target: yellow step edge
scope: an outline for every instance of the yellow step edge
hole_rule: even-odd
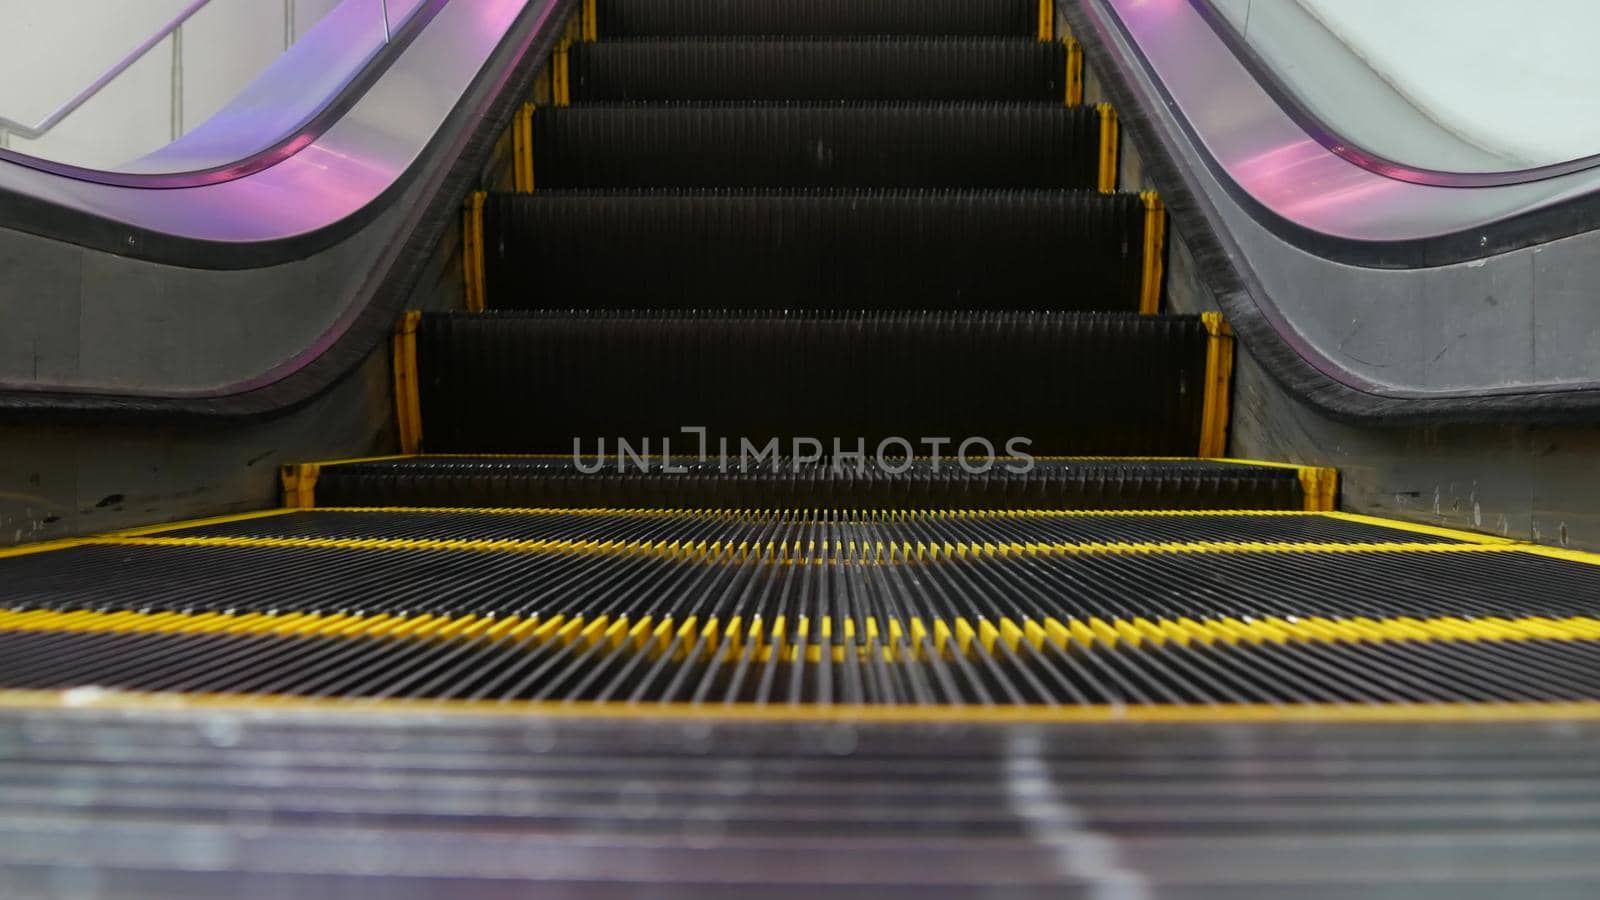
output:
[[[557,45],[552,55],[552,84],[553,105],[557,107],[567,107],[571,104],[570,85],[570,63],[569,56],[571,42],[570,38],[563,38]]]
[[[1197,455],[1206,458],[1217,458],[1226,456],[1232,380],[1234,345],[1231,329],[1220,312],[1206,312],[1199,315],[1207,334],[1207,352],[1203,388],[1203,404],[1200,443]]]
[[[1065,105],[1070,108],[1082,106],[1084,102],[1084,90],[1085,68],[1082,44],[1075,37],[1064,37],[1066,52]]]
[[[1139,310],[1142,315],[1157,315],[1160,311],[1165,267],[1167,217],[1164,205],[1159,195],[1152,190],[1140,193],[1140,199],[1145,211],[1143,229],[1144,233],[1143,256]]]
[[[537,108],[534,103],[523,103],[514,114],[512,123],[513,163],[513,188],[516,193],[523,194],[533,193],[535,189],[534,168],[533,135],[532,124]],[[478,230],[475,237],[481,237],[481,224],[476,224]]]
[[[392,341],[392,366],[397,428],[401,448],[408,453],[415,453],[420,449],[423,433],[417,353],[416,333],[422,316],[421,311],[407,311],[396,326]]]
[[[474,191],[467,196],[463,209],[461,242],[465,308],[470,312],[483,312],[486,308],[486,275],[484,241],[484,212],[488,194],[483,191]],[[392,459],[398,457],[371,457],[364,459],[349,459],[325,464],[333,464]],[[417,454],[417,449],[406,450],[400,458]]]
[[[271,537],[173,537],[154,535],[139,537],[102,537],[82,539],[77,545],[238,548],[323,549],[358,551],[422,551],[560,554],[594,556],[637,555],[698,563],[747,564],[752,561],[734,545],[630,540],[606,541],[555,539],[551,540]],[[1078,543],[1030,542],[1008,545],[1002,555],[997,544],[972,542],[915,542],[905,542],[900,558],[942,562],[963,561],[973,557],[1216,554],[1451,554],[1504,552],[1533,554],[1590,564],[1600,564],[1600,555],[1515,543],[1453,543],[1195,542],[1088,542]],[[762,557],[755,561],[763,565],[881,564],[875,547],[797,547],[780,558]]]
[[[798,617],[791,633],[780,616],[768,630],[758,620],[746,628],[742,620],[691,615],[682,619],[601,615],[590,617],[558,614],[548,618],[420,615],[411,616],[292,613],[261,614],[0,610],[0,633],[227,635],[516,643],[531,648],[553,643],[587,649],[599,645],[611,651],[644,652],[655,658],[670,650],[680,658],[698,646],[698,658],[731,662],[745,656],[764,662],[790,645],[807,645],[807,659],[819,661],[824,646],[836,662],[850,655],[896,662],[905,654],[922,660],[920,646],[931,635],[934,652],[948,658],[1055,650],[1077,652],[1087,648],[1137,650],[1146,643],[1261,644],[1514,642],[1539,641],[1600,641],[1600,617],[1352,617],[1168,619],[1017,619],[1005,616],[970,621],[964,618],[921,620],[867,620]]]
[[[1116,193],[1118,180],[1120,126],[1116,110],[1109,103],[1102,103],[1097,107],[1100,123],[1099,163],[1097,188],[1102,193],[1107,194]]]

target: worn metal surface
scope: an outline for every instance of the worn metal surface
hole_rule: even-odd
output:
[[[891,725],[841,721],[788,723],[412,713],[146,709],[16,710],[0,714],[0,885],[7,898],[144,898],[325,896],[431,898],[593,897],[912,896],[1234,897],[1292,892],[1297,897],[1590,897],[1595,893],[1600,745],[1593,723],[1351,725],[1305,724]]]

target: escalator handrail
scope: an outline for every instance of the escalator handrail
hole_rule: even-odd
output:
[[[1600,167],[1600,153],[1565,161],[1538,166],[1489,172],[1464,172],[1440,170],[1403,163],[1346,138],[1304,102],[1301,97],[1232,24],[1215,4],[1215,0],[1187,0],[1190,4],[1264,89],[1296,124],[1331,153],[1366,170],[1395,180],[1426,186],[1458,188],[1478,188],[1517,185],[1546,180]]]

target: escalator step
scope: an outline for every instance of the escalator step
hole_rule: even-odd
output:
[[[1430,542],[1327,544],[1087,544],[1027,517],[988,522],[984,531],[971,531],[974,518],[932,515],[888,521],[831,522],[819,517],[641,512],[642,523],[605,511],[597,525],[527,525],[537,515],[517,513],[529,530],[562,536],[530,541],[297,537],[163,536],[94,539],[57,551],[0,559],[5,594],[0,609],[99,612],[435,616],[607,617],[651,615],[682,621],[739,615],[746,620],[857,618],[993,621],[1194,621],[1201,635],[1219,637],[1210,622],[1250,641],[1277,630],[1330,640],[1581,636],[1600,640],[1594,599],[1600,591],[1600,566],[1503,545]],[[1271,522],[1260,530],[1288,536],[1295,532]],[[1021,542],[1055,531],[1061,542]],[[1225,535],[1231,526],[1207,522],[1204,530]],[[456,512],[434,514],[445,529]],[[1346,538],[1382,536],[1344,530]]]
[[[489,307],[507,309],[569,306],[636,309],[792,309],[797,308],[1138,310],[1143,279],[1145,211],[1139,196],[1073,191],[773,192],[578,192],[490,195],[484,209],[486,297]]]
[[[1039,0],[596,0],[597,33],[607,38],[648,36],[901,35],[1037,36],[1039,24]]]
[[[573,453],[576,440],[590,453],[622,452],[618,439],[647,454],[686,427],[704,426],[713,444],[723,438],[798,456],[811,451],[795,439],[815,439],[826,450],[896,453],[894,440],[985,438],[1001,454],[1012,444],[1033,455],[1185,456],[1200,447],[1210,337],[1200,317],[1051,313],[669,313],[554,311],[548,312],[422,315],[415,335],[423,443],[429,452]]]
[[[859,543],[896,542],[1083,546],[1124,544],[1131,548],[1184,544],[1456,544],[1464,543],[1449,537],[1419,533],[1372,522],[1306,512],[1135,512],[1040,510],[925,510],[919,511],[783,509],[769,507],[738,510],[714,507],[674,510],[650,508],[463,509],[458,507],[291,510],[224,521],[175,526],[157,533],[160,538],[302,538],[348,540],[491,542],[719,542],[725,545],[801,542],[823,534],[844,535]]]
[[[1079,518],[926,516],[875,522],[729,513],[504,515],[499,528],[450,512],[432,513],[435,526],[376,513],[293,513],[238,528],[199,527],[139,537],[93,539],[70,548],[0,560],[0,687],[48,690],[86,686],[158,691],[516,700],[850,704],[1150,705],[1572,701],[1600,699],[1600,619],[1592,616],[1600,566],[1507,545],[1457,543],[1202,545],[1021,544],[1024,539],[1073,538]],[[1382,538],[1381,530],[1334,521],[1304,537]],[[1276,516],[1260,533],[1296,535]],[[463,530],[497,538],[461,542]],[[1204,531],[1229,533],[1213,520]]]
[[[875,188],[1092,189],[1098,181],[1100,119],[1096,109],[1047,103],[981,104],[756,105],[592,105],[540,110],[533,119],[534,172],[540,189],[731,188]]]
[[[569,50],[569,73],[573,102],[754,101],[1020,101],[1063,103],[1065,96],[1066,51],[1063,44],[1026,38],[912,39],[690,40],[627,40],[578,43]]]
[[[968,655],[951,659],[876,646],[849,647],[788,635],[779,652],[807,654],[807,659],[775,657],[771,647],[733,647],[700,633],[669,635],[653,648],[571,641],[470,638],[444,641],[398,641],[388,638],[245,634],[0,633],[0,687],[38,691],[84,687],[149,692],[287,696],[608,703],[613,715],[652,711],[627,704],[794,704],[806,707],[939,705],[923,712],[927,719],[950,718],[949,706],[1137,706],[1296,705],[1583,702],[1600,698],[1600,687],[1581,675],[1600,666],[1600,641],[1392,642],[1381,644],[1155,643],[1061,649],[986,650],[971,642]],[[1211,711],[1218,721],[1229,721],[1227,706]]]
[[[736,456],[724,467],[710,447],[711,463],[680,460],[670,464],[683,472],[665,472],[659,458],[637,466],[615,460],[574,462],[573,458],[421,458],[323,465],[315,482],[315,502],[320,506],[451,507],[773,508],[854,509],[1303,509],[1306,497],[1294,469],[1187,460],[1037,460],[1028,472],[1014,472],[1004,463],[983,474],[968,474],[949,458],[936,471],[930,461],[890,461],[886,467],[870,457],[860,466],[793,462],[741,465]],[[692,435],[682,448],[697,451]],[[954,457],[957,448],[946,448],[944,455]]]

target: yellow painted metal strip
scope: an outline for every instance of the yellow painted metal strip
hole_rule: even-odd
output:
[[[1280,510],[1162,510],[1022,509],[911,509],[853,510],[839,515],[840,521],[906,521],[980,519],[1026,520],[1031,519],[1127,517],[1162,518],[1224,517],[1313,516],[1319,514],[1298,509]],[[567,507],[322,507],[320,512],[387,513],[516,515],[609,516],[647,518],[693,517],[699,519],[764,519],[786,514],[799,518],[816,518],[815,511],[751,508],[710,509],[706,508]],[[1496,539],[1490,542],[1515,543]],[[1373,519],[1380,523],[1388,520]]]
[[[1339,478],[1338,471],[1332,468],[1307,466],[1301,468],[1299,474],[1304,500],[1304,508],[1308,511],[1333,511],[1337,509],[1337,502]]]
[[[455,715],[480,718],[533,717],[555,720],[616,720],[753,722],[946,723],[980,725],[1039,724],[1116,724],[1161,723],[1178,725],[1247,724],[1460,724],[1581,721],[1600,720],[1600,702],[1446,703],[1269,705],[1265,704],[1032,706],[719,704],[527,701],[476,701],[420,699],[310,698],[285,695],[165,694],[110,691],[0,691],[0,708],[15,710],[181,711],[292,714],[337,721],[352,715]]]
[[[282,488],[283,506],[289,509],[308,509],[315,508],[315,487],[320,475],[321,467],[315,463],[301,463],[282,467],[280,475]]]
[[[396,419],[401,449],[409,454],[420,451],[422,439],[422,416],[417,366],[416,333],[422,315],[421,311],[408,311],[402,317],[395,330],[393,338],[393,378],[396,408]]]
[[[481,190],[469,194],[464,208],[462,231],[462,260],[465,288],[465,299],[467,311],[482,312],[486,307],[486,274],[483,231],[484,213],[487,194]]]
[[[1231,330],[1221,313],[1207,311],[1200,315],[1208,334],[1208,345],[1205,376],[1201,434],[1198,455],[1202,457],[1223,457],[1226,453],[1234,346]]]
[[[569,53],[570,41],[564,38],[557,46],[552,57],[552,82],[553,104],[557,107],[565,107],[570,105],[570,74]]]
[[[583,0],[581,18],[581,28],[583,40],[591,42],[597,40],[598,33],[596,0]]]
[[[1085,68],[1082,44],[1075,38],[1069,37],[1065,39],[1067,57],[1066,62],[1065,97],[1066,106],[1074,108],[1084,105],[1084,90]]]
[[[1098,189],[1102,193],[1113,193],[1117,190],[1118,176],[1118,155],[1120,132],[1119,122],[1115,109],[1109,104],[1103,103],[1098,106],[1100,121],[1100,143]]]
[[[523,194],[531,193],[535,190],[532,122],[537,109],[533,103],[524,103],[514,115],[512,129],[514,166],[513,164],[513,184],[515,192]]]
[[[1054,39],[1055,13],[1053,0],[1039,0],[1038,9],[1038,41],[1049,41]]]
[[[82,539],[81,544],[117,546],[312,549],[363,551],[431,551],[600,555],[633,555],[707,563],[748,563],[736,545],[687,544],[629,540],[608,541],[553,539],[538,540],[279,537],[103,537]],[[1205,542],[1126,543],[1063,543],[1029,542],[1006,547],[1006,556],[1071,556],[1189,554],[1444,554],[1509,552],[1530,553],[1552,549],[1523,544]],[[802,547],[798,545],[784,558],[763,557],[759,562],[795,565],[849,564],[880,565],[875,547]],[[996,547],[987,543],[905,542],[902,557],[937,562],[961,561],[976,556],[995,556]],[[1555,551],[1561,558],[1595,560],[1600,557],[1575,551]]]
[[[1039,649],[1047,640],[1064,650],[1074,651],[1069,635],[1083,646],[1138,649],[1144,643],[1263,644],[1501,642],[1549,641],[1576,642],[1600,641],[1600,617],[1507,617],[1281,618],[1193,620],[1107,619],[983,619],[976,625],[963,618],[922,621],[823,618],[814,627],[807,617],[796,618],[794,632],[786,631],[783,616],[766,630],[758,620],[746,630],[741,619],[691,616],[683,620],[600,616],[593,617],[556,615],[544,620],[518,617],[420,615],[409,617],[306,613],[247,614],[0,610],[0,632],[279,636],[469,641],[513,639],[532,648],[553,642],[582,649],[600,645],[659,656],[674,646],[681,655],[697,644],[704,660],[734,661],[746,654],[765,663],[775,648],[806,643],[810,660],[819,661],[825,644],[834,660],[873,655],[887,633],[896,647],[907,634],[917,643],[931,632],[937,652],[951,658]],[[898,661],[898,649],[892,649],[883,659]]]
[[[1166,210],[1158,194],[1153,191],[1145,191],[1140,196],[1145,212],[1142,280],[1139,312],[1144,315],[1157,315],[1160,310],[1163,283],[1166,246]]]
[[[1384,527],[1404,531],[1472,543],[1498,545],[1512,545],[1531,550],[1539,546],[1502,537],[1400,520],[1335,511],[1327,513],[1328,517],[1350,522]],[[1590,558],[1583,561],[1600,561],[1600,556],[1593,554],[1583,554]]]

